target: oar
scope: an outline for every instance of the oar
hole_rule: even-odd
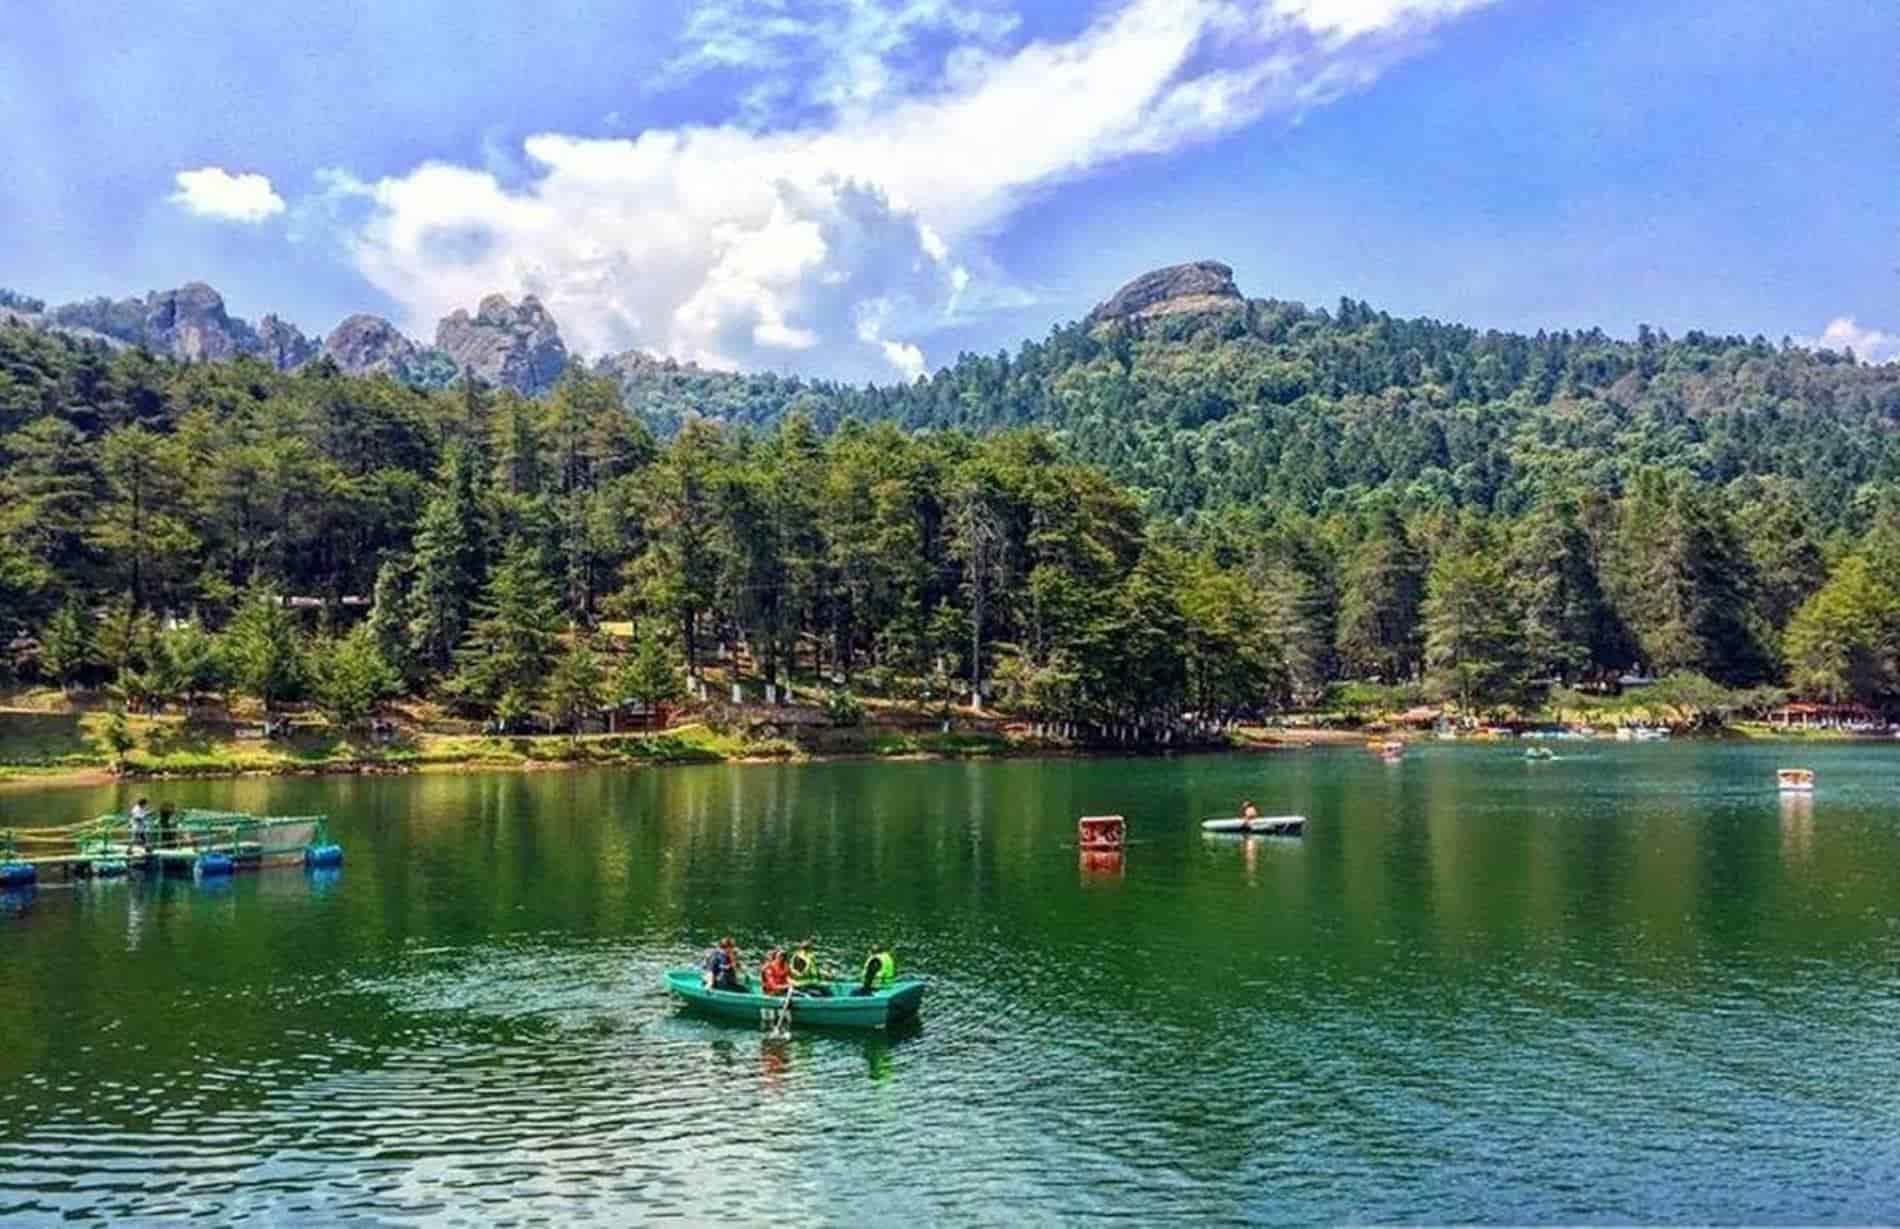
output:
[[[771,1036],[776,1037],[788,1035],[789,1008],[796,988],[788,988],[781,1010],[771,1031]]]

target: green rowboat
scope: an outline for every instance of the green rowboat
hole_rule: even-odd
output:
[[[866,995],[853,995],[858,983],[847,981],[828,982],[829,996],[793,995],[790,1001],[790,1023],[849,1029],[882,1029],[916,1016],[927,985],[922,979],[901,976],[890,986]],[[663,975],[669,991],[689,1005],[722,1019],[772,1025],[785,1005],[785,996],[768,996],[750,988],[740,992],[706,989],[700,969],[670,970]]]

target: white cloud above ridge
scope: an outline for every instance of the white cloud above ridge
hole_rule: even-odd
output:
[[[1859,361],[1875,365],[1900,362],[1900,335],[1860,325],[1854,316],[1839,316],[1830,321],[1818,338],[1802,338],[1798,344],[1811,348],[1853,353]]]
[[[926,368],[919,340],[954,311],[983,256],[983,241],[1034,195],[1132,157],[1164,155],[1236,130],[1269,114],[1293,115],[1365,85],[1443,21],[1491,0],[1127,0],[1070,38],[1003,44],[1016,22],[995,6],[914,0],[886,12],[864,0],[827,0],[798,17],[777,0],[719,0],[720,26],[688,25],[705,39],[676,63],[731,70],[788,62],[764,83],[806,90],[800,105],[779,128],[741,122],[647,130],[627,139],[541,133],[523,141],[528,173],[511,187],[486,170],[432,161],[369,184],[331,173],[330,194],[353,201],[344,241],[357,270],[403,307],[410,331],[429,336],[438,317],[494,291],[538,294],[576,350],[595,354],[636,347],[716,366],[771,368],[790,361],[849,378],[914,377]],[[834,70],[799,73],[800,47]],[[934,59],[919,52],[926,36],[949,42]]]
[[[256,225],[286,210],[286,202],[275,191],[269,178],[259,173],[231,173],[216,165],[178,172],[174,178],[177,190],[168,197],[169,201],[195,216]]]

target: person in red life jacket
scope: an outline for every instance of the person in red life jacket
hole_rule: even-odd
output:
[[[767,957],[761,969],[761,979],[763,994],[775,997],[788,994],[791,986],[790,964],[782,950],[774,949]]]

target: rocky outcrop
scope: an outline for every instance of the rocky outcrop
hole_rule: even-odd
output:
[[[384,374],[402,379],[419,354],[417,346],[386,319],[368,314],[356,314],[345,319],[326,338],[323,349],[346,374]]]
[[[226,360],[244,353],[255,353],[258,347],[256,335],[247,322],[229,317],[220,293],[205,283],[195,281],[175,290],[147,295],[145,321],[149,347],[186,360]]]
[[[534,295],[525,296],[517,307],[502,295],[492,294],[482,300],[473,318],[463,309],[439,321],[435,347],[450,357],[459,368],[490,384],[511,387],[530,397],[550,389],[560,378],[569,354],[552,317]]]
[[[473,316],[461,310],[439,322],[437,347],[421,346],[384,319],[364,313],[348,317],[320,343],[278,315],[265,315],[256,327],[228,313],[222,296],[206,283],[193,282],[176,289],[116,300],[102,297],[47,309],[41,301],[11,290],[0,290],[0,322],[121,346],[141,346],[163,356],[186,361],[228,359],[253,354],[282,371],[296,370],[323,353],[347,374],[385,374],[424,390],[452,386],[466,369],[485,382],[513,388],[533,397],[556,385],[570,356],[554,320],[534,295],[524,297],[517,306],[499,294],[484,298]]]
[[[267,314],[260,320],[256,330],[260,356],[278,370],[287,371],[296,369],[320,352],[317,343],[307,337],[294,325],[273,314]]]
[[[1232,268],[1219,262],[1201,261],[1150,271],[1128,283],[1090,313],[1084,322],[1090,327],[1116,320],[1144,320],[1167,315],[1216,311],[1245,310],[1246,302],[1234,282]]]
[[[0,304],[0,326],[17,326],[50,333],[55,333],[85,342],[101,344],[110,349],[124,349],[128,344],[122,340],[81,326],[57,324],[48,314],[17,303],[9,305]]]
[[[110,300],[103,298],[63,305],[48,313],[49,326],[68,331],[88,331],[183,360],[221,360],[259,351],[258,338],[246,321],[229,316],[220,293],[206,283],[194,282],[173,290],[149,292],[143,299]]]

